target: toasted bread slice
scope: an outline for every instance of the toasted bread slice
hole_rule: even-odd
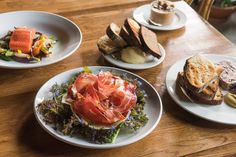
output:
[[[97,40],[97,45],[100,51],[106,54],[110,54],[116,52],[120,50],[112,40],[106,35],[105,35],[101,37],[100,37],[98,41]]]
[[[205,57],[201,55],[196,55],[188,59],[187,60],[184,67],[184,76],[187,80],[188,84],[189,82],[188,86],[192,91],[196,91],[199,93],[215,80],[219,79],[218,78],[218,70],[214,63]],[[217,90],[217,88],[213,88],[215,89],[214,92],[218,91]],[[215,85],[217,85],[216,82]]]
[[[112,23],[107,27],[106,32],[107,36],[113,41],[114,41],[114,44],[115,42],[117,46],[122,48],[126,46],[127,44],[123,38],[119,35],[121,30],[121,28],[117,25],[114,23]]]
[[[123,25],[122,27],[119,35],[124,39],[129,46],[131,46],[135,45],[132,41],[131,37],[130,39],[130,34],[129,33]]]
[[[134,44],[132,46],[140,47],[142,46],[141,41],[139,35],[140,31],[140,27],[138,23],[132,19],[131,18],[127,18],[124,23],[124,26],[128,32],[130,37],[130,40],[132,40],[132,44]]]
[[[162,57],[161,56],[160,48],[159,48],[156,35],[155,33],[143,26],[141,26],[140,37],[142,44],[144,48],[144,52],[145,51],[152,54],[154,56],[158,58]]]
[[[210,96],[212,97],[209,97],[208,92],[212,93],[211,87],[208,87],[201,92],[202,93],[198,93],[196,92],[191,90],[186,84],[186,80],[183,73],[179,72],[177,78],[177,82],[181,88],[185,91],[184,93],[186,94],[187,92],[187,96],[196,101],[200,102],[200,103],[216,105],[216,104],[220,104],[223,100],[223,95],[220,89],[221,88],[217,88],[217,91]]]

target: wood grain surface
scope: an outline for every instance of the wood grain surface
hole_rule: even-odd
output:
[[[187,156],[221,156],[236,155],[236,126],[223,125],[207,121],[192,115],[182,109],[172,100],[168,94],[164,83],[165,77],[169,67],[181,58],[193,55],[197,53],[205,53],[226,54],[236,55],[236,47],[221,34],[205,21],[192,9],[184,2],[178,2],[177,7],[183,11],[187,16],[187,22],[185,27],[181,29],[173,31],[165,32],[156,31],[159,42],[163,45],[167,53],[166,58],[162,64],[156,67],[150,69],[139,71],[132,71],[149,81],[158,91],[162,97],[164,112],[158,127],[149,135],[140,141],[124,147],[106,150],[95,150],[79,148],[66,144],[55,139],[43,130],[37,122],[33,114],[33,101],[38,89],[49,79],[55,75],[67,70],[83,66],[96,65],[101,65],[112,66],[105,62],[97,48],[96,43],[98,38],[103,35],[108,24],[112,22],[122,25],[125,18],[132,16],[132,11],[137,7],[150,1],[140,0],[131,0],[127,1],[123,0],[95,0],[87,1],[83,0],[41,1],[22,1],[4,0],[0,2],[1,12],[16,10],[42,10],[61,14],[78,24],[83,33],[83,41],[80,48],[70,57],[58,63],[46,67],[22,70],[16,70],[0,69],[0,156],[20,157],[31,156],[62,156],[101,157],[117,157],[126,156],[130,157]]]

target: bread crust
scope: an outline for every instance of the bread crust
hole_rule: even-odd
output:
[[[160,48],[159,48],[156,36],[156,34],[150,30],[143,26],[141,26],[140,36],[141,42],[143,46],[144,50],[145,51],[152,54],[154,56],[158,58],[162,57],[161,56]]]
[[[219,87],[216,92],[215,92],[213,97],[212,98],[206,97],[204,93],[198,93],[190,89],[186,83],[186,78],[185,80],[183,72],[179,72],[177,78],[176,83],[177,81],[177,83],[187,94],[190,98],[198,102],[206,104],[214,105],[221,104],[223,100],[223,95],[220,89]]]
[[[107,36],[113,41],[114,41],[114,44],[115,42],[117,46],[121,48],[125,47],[127,44],[123,38],[119,35],[121,30],[121,28],[117,25],[114,23],[112,23],[107,27],[106,32]]]
[[[139,36],[140,32],[140,27],[138,23],[132,19],[131,18],[127,18],[124,23],[124,26],[129,34],[129,37],[131,41],[132,39],[132,44],[134,44],[130,46],[135,46],[141,48],[142,48],[142,46],[141,41]]]
[[[211,61],[200,55],[196,55],[186,60],[184,67],[184,76],[187,80],[186,81],[188,85],[188,86],[192,91],[196,91],[198,93],[202,92],[203,90],[213,82],[216,81],[218,82],[219,77],[218,74],[218,70],[216,66]],[[217,88],[212,86],[211,88],[215,93],[217,90]],[[218,87],[218,83],[217,83],[214,85]]]

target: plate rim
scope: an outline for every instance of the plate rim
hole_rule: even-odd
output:
[[[208,121],[217,123],[221,124],[230,125],[236,125],[236,122],[225,122],[220,120],[216,120],[207,116],[200,115],[195,112],[192,111],[187,107],[183,105],[181,105],[182,101],[181,101],[174,95],[176,95],[176,91],[172,92],[171,91],[169,87],[173,87],[169,85],[168,76],[172,69],[176,64],[181,62],[189,58],[190,57],[195,55],[192,55],[188,57],[186,57],[177,61],[169,68],[167,73],[166,76],[165,83],[167,90],[168,93],[177,105],[183,109],[191,114],[196,116],[200,118]],[[214,54],[204,53],[200,55],[206,56],[215,57],[213,56],[228,58],[234,58],[232,59],[236,60],[236,57],[232,56],[230,56],[219,54]],[[200,103],[192,102],[188,102],[193,104],[195,105],[197,105]],[[175,83],[176,85],[176,82]]]
[[[36,100],[38,96],[38,95],[43,88],[45,88],[46,84],[50,81],[51,81],[60,75],[64,75],[62,74],[78,71],[80,71],[84,68],[82,67],[76,68],[65,71],[58,74],[54,76],[45,82],[39,89],[34,99],[34,103],[33,108],[35,117],[40,126],[48,133],[53,137],[60,141],[64,142],[71,145],[84,148],[99,149],[105,149],[116,148],[124,146],[137,142],[142,139],[146,137],[148,135],[155,129],[156,129],[161,119],[163,112],[163,107],[162,100],[158,92],[148,81],[141,77],[133,73],[126,70],[112,67],[106,66],[88,66],[90,69],[90,67],[98,69],[102,69],[103,68],[111,70],[116,70],[121,71],[121,72],[130,74],[140,79],[149,85],[149,86],[156,94],[159,100],[159,107],[160,105],[159,115],[156,120],[153,126],[151,126],[149,130],[143,134],[134,139],[127,141],[129,142],[123,141],[117,144],[110,145],[109,143],[107,144],[98,144],[90,143],[88,142],[89,145],[76,143],[69,141],[65,140],[63,137],[63,135],[56,134],[47,128],[46,124],[45,123],[41,118],[40,120],[40,115],[37,110],[37,105]]]
[[[133,70],[142,70],[152,68],[161,64],[164,60],[166,56],[166,52],[163,46],[159,43],[158,44],[159,48],[161,49],[162,55],[160,59],[158,59],[155,57],[153,58],[158,60],[157,62],[155,61],[150,62],[154,64],[151,64],[153,65],[141,67],[140,68],[135,66],[136,65],[145,65],[148,63],[138,64],[132,64],[124,62],[120,60],[119,61],[123,63],[119,64],[117,60],[112,57],[111,58],[111,54],[104,54],[102,51],[101,53],[105,60],[112,64],[113,65],[118,66],[116,67],[123,68]],[[126,66],[127,65],[129,66]]]
[[[136,12],[141,9],[143,8],[150,7],[150,4],[147,4],[143,5],[139,7],[136,8],[133,12],[133,18],[140,24],[144,26],[153,30],[165,31],[169,31],[176,30],[182,28],[186,25],[187,19],[187,17],[184,12],[183,13],[180,9],[176,8],[174,9],[176,10],[175,15],[182,17],[183,19],[182,18],[183,22],[178,27],[174,26],[176,27],[172,26],[171,28],[166,27],[169,25],[165,26],[159,26],[147,24],[140,22],[136,16]]]
[[[42,67],[50,65],[61,61],[72,55],[80,46],[82,42],[83,38],[83,34],[79,26],[75,23],[69,19],[60,15],[53,13],[45,11],[27,10],[21,10],[19,11],[12,11],[1,13],[0,12],[0,16],[5,14],[9,14],[26,13],[32,13],[43,14],[48,15],[55,16],[69,22],[72,26],[74,26],[80,35],[80,40],[74,49],[67,54],[63,56],[62,57],[57,59],[50,62],[47,62],[42,64],[39,62],[40,64],[28,64],[26,63],[22,65],[29,65],[27,66],[22,66],[22,67],[14,65],[14,64],[9,66],[5,66],[4,63],[0,63],[0,68],[11,69],[28,69]]]

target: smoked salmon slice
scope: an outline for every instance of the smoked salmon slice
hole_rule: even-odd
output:
[[[31,49],[32,46],[35,33],[36,32],[35,29],[29,28],[18,28],[14,30],[10,38],[10,41],[9,46],[11,50],[16,51],[20,50],[24,53],[29,53]]]
[[[124,80],[117,76],[115,76],[109,72],[101,72],[97,75],[88,73],[83,73],[78,76],[75,82],[71,87],[68,92],[71,99],[74,99],[72,106],[75,112],[79,117],[84,119],[89,122],[100,125],[104,125],[108,126],[120,121],[124,120],[127,115],[131,109],[135,106],[137,102],[136,89],[136,85]]]

